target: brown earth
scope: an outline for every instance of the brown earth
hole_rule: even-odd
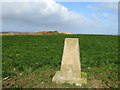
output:
[[[69,32],[63,32],[51,31],[43,31],[41,32],[30,33],[18,32],[8,32],[0,33],[0,35],[47,35],[60,34],[73,34]]]
[[[67,32],[60,32],[59,33],[67,34],[71,34],[73,33]]]

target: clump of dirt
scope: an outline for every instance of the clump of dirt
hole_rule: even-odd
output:
[[[102,81],[94,79],[90,81],[91,87],[94,88],[109,88],[105,85],[107,84],[102,83]]]

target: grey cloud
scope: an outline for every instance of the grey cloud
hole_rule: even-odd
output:
[[[23,2],[19,3],[21,2],[14,3],[16,2],[6,3],[8,2],[3,3],[2,17],[3,21],[3,30],[5,30],[7,31],[8,29],[18,31],[16,30],[27,31],[32,32],[40,30],[55,30],[63,32],[81,33],[95,33],[99,32],[104,33],[104,31],[101,31],[102,24],[95,19],[88,19],[84,16],[80,14],[70,11],[68,11],[68,9],[61,5],[53,1],[50,2],[46,0],[42,0],[41,2],[33,3],[27,2],[21,3]],[[111,29],[110,27],[109,29]],[[100,24],[97,24],[98,23]],[[104,30],[104,27],[103,28]]]

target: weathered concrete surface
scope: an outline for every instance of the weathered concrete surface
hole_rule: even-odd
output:
[[[61,68],[61,70],[56,72],[56,73],[52,80],[53,82],[62,83],[68,82],[69,83],[74,83],[78,86],[82,86],[80,85],[84,83],[85,85],[87,82],[87,78],[86,80],[87,75],[86,73],[82,73],[81,70],[80,57],[79,46],[79,42],[78,38],[66,38],[65,41],[64,49],[63,54]]]

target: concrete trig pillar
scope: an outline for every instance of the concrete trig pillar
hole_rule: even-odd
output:
[[[87,74],[86,73],[82,73],[81,70],[80,55],[79,42],[78,38],[66,38],[65,41],[64,49],[63,54],[61,66],[61,70],[56,72],[56,73],[52,80],[53,82],[62,83],[68,82],[69,83],[74,83],[78,86],[82,86],[80,85],[84,83],[86,84],[87,83],[87,79],[86,78]]]

